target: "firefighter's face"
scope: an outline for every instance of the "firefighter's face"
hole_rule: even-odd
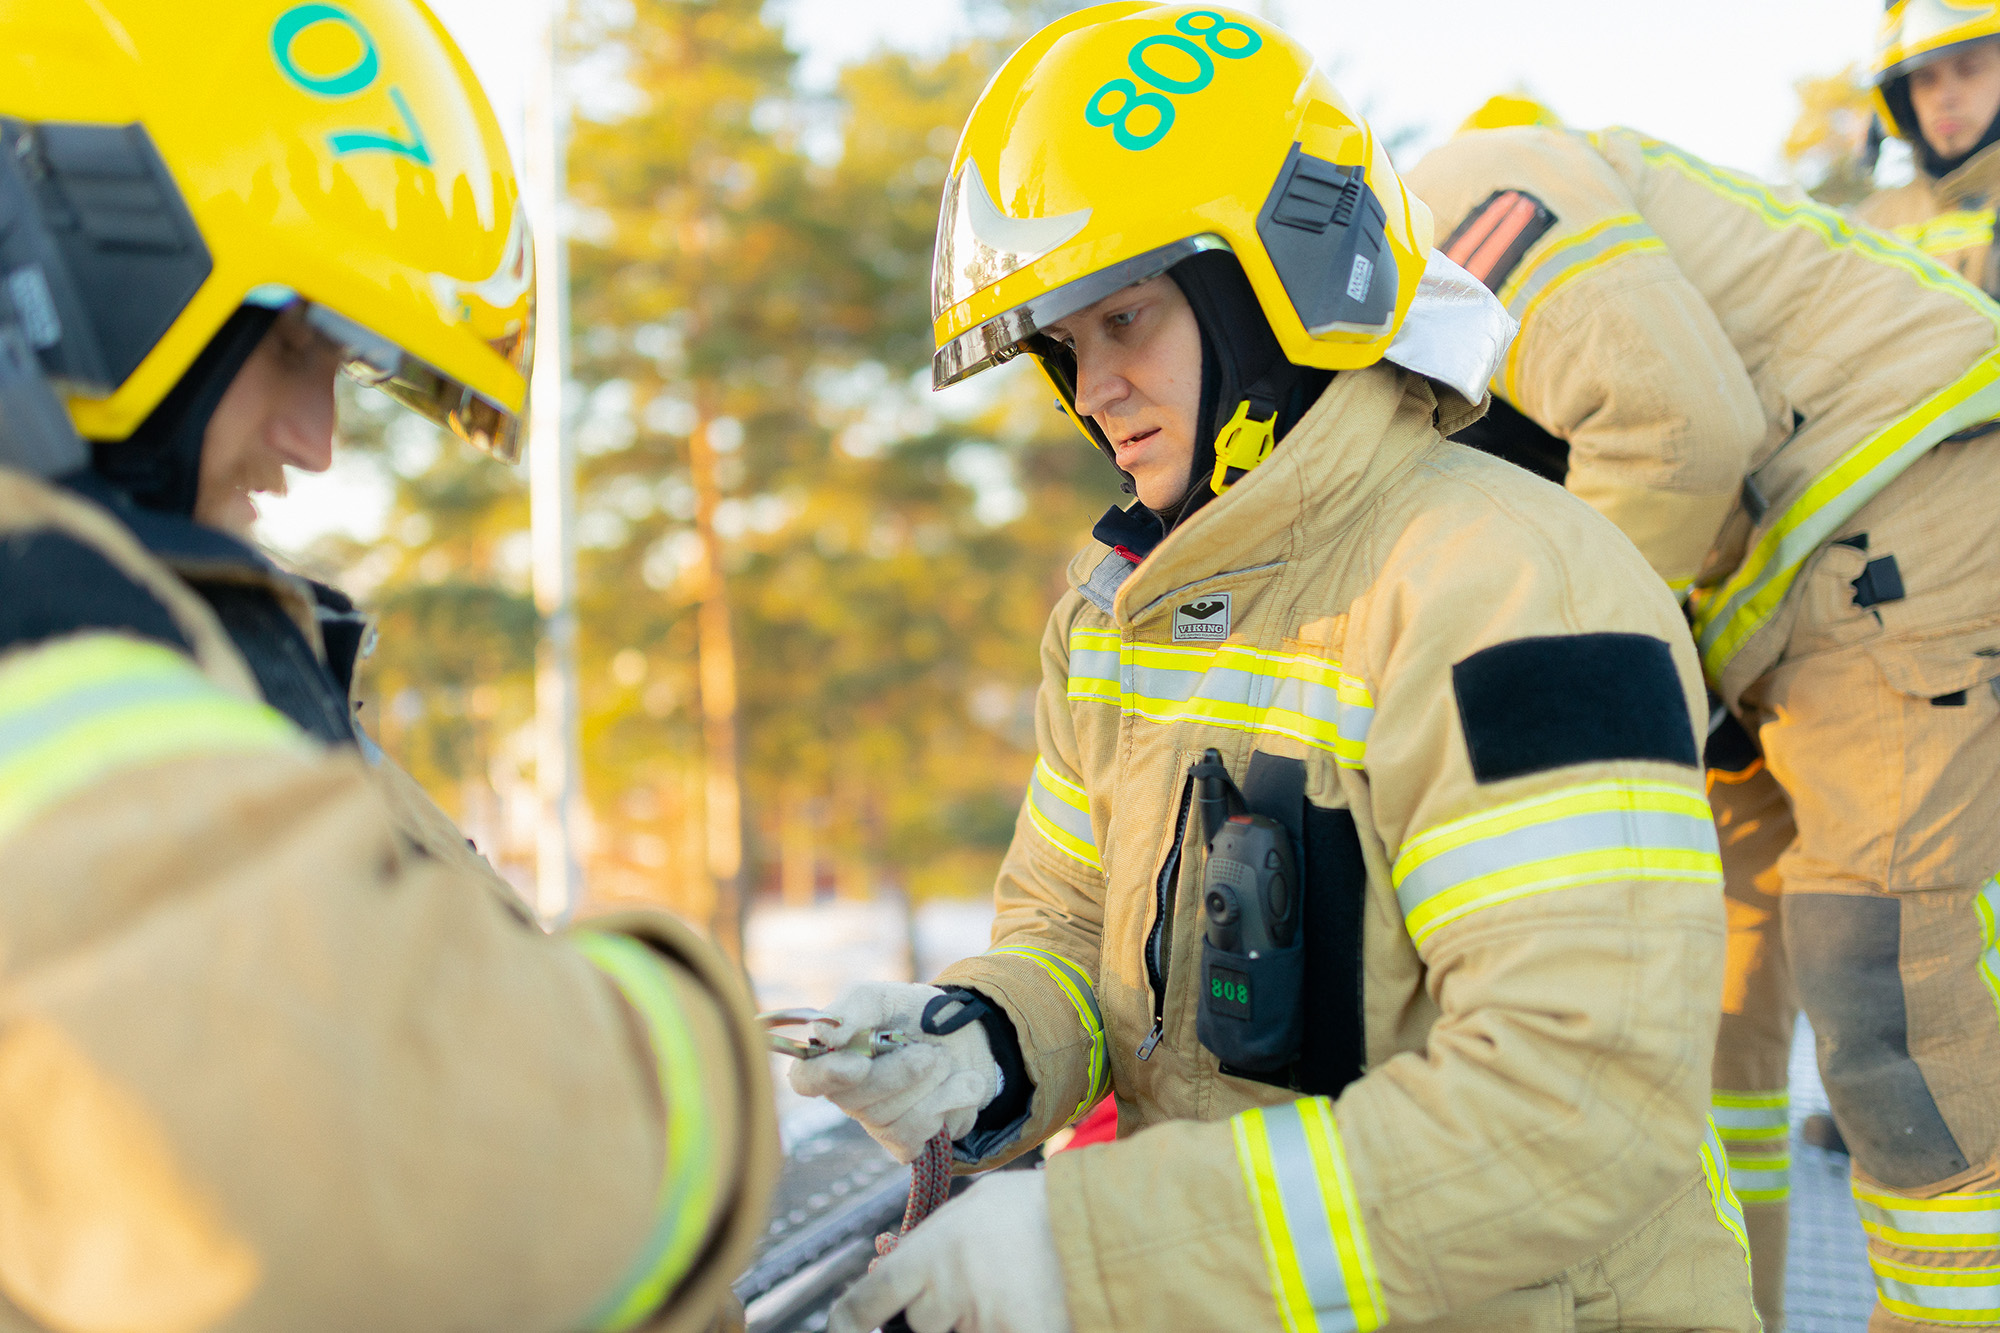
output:
[[[1197,319],[1175,281],[1164,275],[1122,290],[1045,330],[1074,349],[1077,362],[1076,410],[1093,419],[1113,448],[1118,466],[1133,477],[1139,501],[1155,509],[1170,507],[1188,491],[1201,393],[1201,342]]]
[[[2000,110],[2000,40],[1982,40],[1954,50],[1909,74],[1909,93],[1921,134],[1934,152],[1945,158],[1959,157],[1975,148]]]
[[[204,433],[194,517],[199,523],[245,536],[258,516],[254,495],[285,495],[287,467],[322,473],[331,465],[335,419],[334,382],[343,358],[339,347],[305,323],[302,307],[294,307],[278,317],[226,390]]]

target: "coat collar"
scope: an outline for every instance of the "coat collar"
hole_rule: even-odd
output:
[[[1102,569],[1129,563],[1102,540],[1094,541],[1069,564],[1069,583],[1123,625],[1146,613],[1172,593],[1215,575],[1288,561],[1301,541],[1322,542],[1363,514],[1375,493],[1439,438],[1431,427],[1439,403],[1428,380],[1392,366],[1381,365],[1340,373],[1268,461],[1194,514],[1105,590]]]
[[[1950,208],[1974,208],[1991,206],[2000,194],[2000,142],[1980,151],[1957,169],[1942,177],[1935,178],[1923,177],[1930,182],[1934,197],[1942,206]]]

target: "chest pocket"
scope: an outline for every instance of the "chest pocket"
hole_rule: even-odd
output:
[[[1360,1076],[1366,1064],[1362,983],[1362,916],[1367,880],[1361,848],[1351,811],[1317,806],[1305,800],[1306,768],[1301,760],[1259,752],[1252,753],[1240,796],[1244,810],[1276,822],[1289,837],[1301,901],[1295,946],[1254,957],[1215,946],[1214,912],[1204,942],[1198,1030],[1202,1044],[1220,1059],[1222,1073],[1312,1095],[1333,1095]],[[1207,886],[1242,870],[1219,862],[1204,865],[1204,904],[1208,902]]]

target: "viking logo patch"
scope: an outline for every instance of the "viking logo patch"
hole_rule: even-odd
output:
[[[1173,614],[1172,637],[1174,642],[1221,642],[1228,638],[1231,626],[1231,595],[1228,591],[1208,594],[1176,607]]]

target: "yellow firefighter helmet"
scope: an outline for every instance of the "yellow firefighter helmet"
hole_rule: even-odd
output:
[[[1891,0],[1883,18],[1872,70],[1875,107],[1889,133],[1914,142],[1918,129],[1908,93],[1909,73],[1967,43],[2000,36],[2000,3],[1959,0]]]
[[[1028,349],[1041,328],[1204,250],[1227,249],[1238,260],[1287,359],[1301,366],[1339,370],[1381,361],[1412,303],[1434,237],[1430,213],[1403,185],[1381,143],[1292,38],[1260,18],[1222,8],[1127,1],[1084,9],[1046,26],[1011,56],[984,90],[962,133],[944,193],[933,268],[934,384],[941,388]],[[1036,356],[1068,402],[1072,394],[1044,356]]]
[[[69,358],[55,367],[79,432],[100,441],[127,438],[187,372],[203,349],[240,306],[305,304],[308,321],[346,347],[352,373],[470,441],[510,460],[516,456],[532,336],[532,246],[506,149],[490,105],[459,51],[420,0],[237,0],[200,10],[149,0],[0,0],[0,135],[30,177],[51,244],[61,254],[46,314],[81,316],[95,337],[69,340]]]
[[[1534,126],[1559,129],[1563,126],[1562,119],[1542,103],[1521,93],[1505,93],[1491,97],[1461,123],[1456,132],[1461,134],[1473,131]]]

